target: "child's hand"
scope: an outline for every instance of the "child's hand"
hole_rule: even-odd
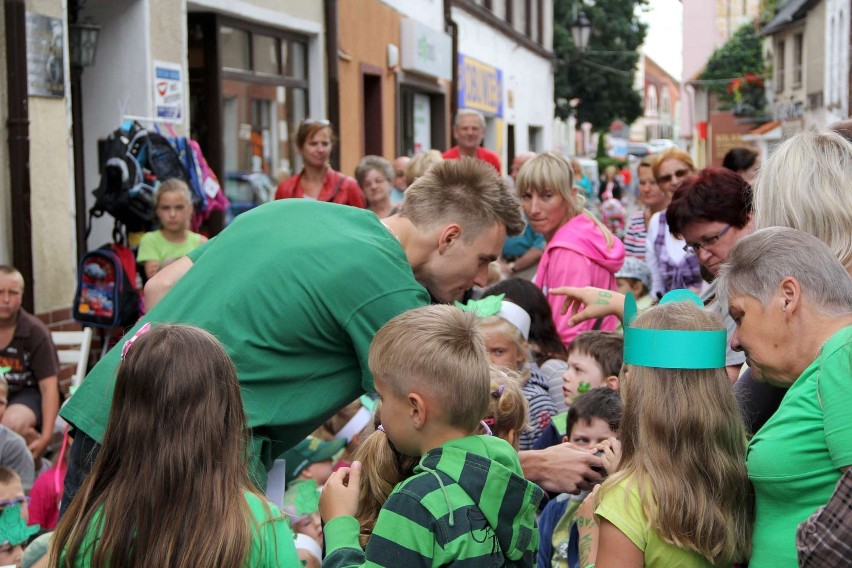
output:
[[[604,451],[601,457],[602,464],[608,475],[614,473],[618,468],[621,456],[621,443],[616,437],[611,437],[596,446],[596,450]]]
[[[319,503],[319,507],[322,520],[326,523],[339,516],[353,516],[357,513],[361,468],[360,461],[354,461],[350,467],[339,469],[333,473],[324,486]]]

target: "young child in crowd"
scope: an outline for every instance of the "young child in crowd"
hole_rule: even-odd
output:
[[[28,499],[25,495],[20,476],[13,470],[6,466],[0,466],[0,566],[6,566],[10,565],[19,566],[22,556],[24,547],[31,536],[39,531],[39,525],[27,526],[28,518]]]
[[[320,499],[327,553],[324,565],[328,568],[365,563],[378,566],[448,565],[462,560],[473,566],[507,565],[532,566],[538,539],[534,514],[543,491],[523,478],[517,453],[507,442],[496,437],[474,435],[487,412],[490,398],[489,368],[483,340],[476,317],[449,305],[434,305],[405,312],[389,321],[375,336],[369,353],[369,366],[373,374],[375,389],[382,401],[382,426],[391,444],[402,454],[422,457],[412,476],[398,485],[382,507],[366,549],[359,547],[359,523],[354,517],[358,504],[361,463],[336,471],[329,480]]]
[[[318,504],[320,491],[313,479],[301,479],[289,484],[284,494],[282,511],[287,515],[296,537],[295,542],[296,549],[300,560],[305,561],[306,566],[310,564],[320,565],[322,561],[322,554],[323,536]]]
[[[163,268],[191,251],[208,240],[204,236],[189,230],[193,213],[192,194],[186,183],[179,179],[173,178],[162,182],[157,189],[155,197],[155,209],[160,225],[159,230],[146,233],[140,241],[136,261],[143,265],[146,278],[151,278]]]
[[[519,450],[528,450],[550,424],[551,418],[557,411],[549,392],[549,385],[536,366],[530,359],[528,340],[531,321],[529,314],[516,304],[503,300],[503,294],[469,301],[462,309],[476,313],[481,318],[481,327],[485,340],[489,358],[492,364],[515,370],[520,374],[523,393],[528,402],[529,416],[528,428],[520,433]]]
[[[282,455],[285,460],[285,480],[288,487],[294,480],[313,480],[318,488],[322,488],[334,470],[334,458],[343,450],[347,443],[346,439],[335,439],[327,442],[312,436],[310,436]]]
[[[624,402],[620,436],[623,451],[618,469],[603,482],[596,500],[591,495],[577,513],[580,542],[580,567],[593,564],[599,568],[630,566],[662,567],[677,566],[701,567],[726,566],[749,559],[754,508],[753,495],[745,467],[746,434],[739,409],[725,371],[726,329],[716,315],[704,310],[697,295],[680,290],[667,294],[657,306],[635,316],[635,305],[629,310],[630,298],[625,305],[625,362],[620,389]],[[654,344],[665,344],[669,350],[650,349]]]
[[[124,344],[104,439],[92,470],[56,527],[51,551],[50,566],[82,566],[97,565],[194,567],[199,566],[267,567],[298,566],[293,536],[285,517],[257,491],[250,479],[245,461],[248,431],[235,368],[218,339],[202,329],[186,325],[161,324],[153,327],[146,323]]]
[[[615,472],[621,447],[614,440],[617,436],[623,408],[619,393],[607,387],[598,387],[578,396],[568,413],[567,426],[567,441],[581,448],[602,448],[606,473]],[[588,493],[578,495],[562,494],[551,500],[545,507],[540,518],[540,544],[536,566],[540,568],[579,568],[579,545],[577,528],[574,521],[577,510]]]
[[[530,317],[530,327],[528,343],[531,358],[542,375],[548,381],[548,390],[558,412],[568,410],[563,400],[562,387],[562,376],[567,368],[567,351],[555,327],[550,306],[542,290],[529,280],[515,277],[504,280],[486,289],[482,297],[505,294],[504,299],[521,307]]]
[[[622,366],[623,342],[623,336],[613,332],[591,331],[578,335],[569,347],[568,369],[563,377],[563,392],[566,404],[571,405],[577,396],[597,387],[606,386],[617,391],[619,387],[619,375]]]
[[[35,468],[32,455],[24,438],[11,429],[0,423],[0,466],[6,466],[12,469],[20,476],[25,490],[29,491],[33,487],[35,475]],[[1,420],[8,402],[8,384],[3,374],[10,367],[0,367],[0,418]]]
[[[632,293],[637,303],[637,307],[640,312],[652,306],[652,298],[650,294],[651,282],[651,271],[647,264],[643,261],[631,256],[627,256],[623,266],[615,275],[618,291],[623,294]]]
[[[626,222],[626,212],[624,206],[620,200],[614,197],[610,197],[602,202],[600,206],[601,218],[604,225],[615,235],[619,238],[622,238]]]
[[[490,398],[488,411],[483,421],[483,432],[506,440],[518,451],[520,440],[520,435],[527,428],[528,418],[528,404],[520,385],[520,376],[513,371],[491,366],[491,373]]]
[[[373,420],[375,401],[367,395],[363,395],[340,410],[315,431],[315,436],[327,441],[338,439],[346,440],[346,446],[336,462],[334,468],[346,467],[350,466],[358,449],[364,440],[374,429],[371,425]]]

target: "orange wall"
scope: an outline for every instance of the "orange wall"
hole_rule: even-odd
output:
[[[340,50],[352,58],[348,61],[338,57],[340,105],[340,124],[337,131],[339,137],[341,170],[348,175],[354,175],[355,168],[364,154],[363,131],[362,71],[361,64],[367,64],[382,69],[382,144],[384,157],[391,160],[396,156],[396,74],[387,69],[387,44],[400,45],[400,14],[390,7],[376,0],[346,0],[338,3],[338,41]]]

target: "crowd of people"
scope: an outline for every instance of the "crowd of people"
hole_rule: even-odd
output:
[[[607,170],[597,197],[578,163],[553,152],[519,154],[503,178],[499,158],[481,146],[486,124],[480,113],[464,110],[455,118],[455,148],[394,159],[366,155],[351,177],[330,168],[333,126],[324,120],[304,120],[294,138],[304,167],[279,185],[276,200],[245,213],[210,241],[188,230],[193,204],[181,183],[163,183],[156,194],[159,229],[143,237],[138,254],[145,273],[145,314],[94,367],[59,411],[56,354],[43,324],[20,308],[23,280],[14,267],[0,267],[0,364],[6,367],[0,402],[11,417],[0,430],[0,565],[53,566],[525,566],[581,568],[695,566],[810,567],[851,565],[852,416],[852,192],[846,190],[852,163],[852,143],[833,131],[801,133],[785,141],[762,162],[751,150],[739,149],[725,158],[725,168],[696,169],[689,155],[673,148],[638,164],[638,206],[620,228],[608,222],[607,202],[633,210],[628,181],[615,169]],[[57,411],[71,427],[56,464],[42,463]]]

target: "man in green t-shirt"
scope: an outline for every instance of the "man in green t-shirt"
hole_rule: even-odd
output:
[[[181,322],[200,326],[219,337],[236,364],[252,436],[252,466],[257,480],[281,453],[298,443],[333,413],[373,387],[367,364],[368,349],[374,333],[396,314],[434,301],[445,302],[460,299],[469,287],[486,285],[489,264],[498,258],[505,236],[518,234],[525,228],[518,200],[489,165],[473,160],[440,163],[410,188],[400,214],[381,221],[370,211],[307,200],[284,200],[266,204],[238,217],[224,232],[158,273],[146,286],[147,315],[128,333],[128,338],[145,322]],[[61,413],[77,429],[70,462],[66,498],[75,492],[93,461],[91,449],[103,440],[121,349],[113,349],[94,367]]]

